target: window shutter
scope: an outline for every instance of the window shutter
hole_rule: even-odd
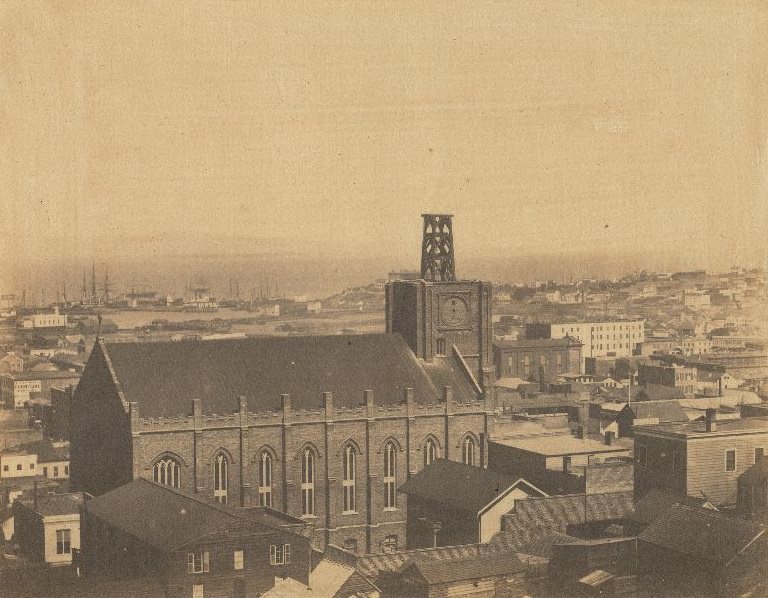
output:
[[[210,552],[206,551],[203,554],[203,561],[204,559],[203,567],[203,571],[205,572],[209,572],[209,553]]]
[[[194,553],[188,553],[188,573],[194,573]]]
[[[276,562],[276,545],[271,545],[270,548],[270,564],[275,566]]]
[[[286,544],[283,546],[284,552],[284,563],[286,564],[290,564],[290,544]]]

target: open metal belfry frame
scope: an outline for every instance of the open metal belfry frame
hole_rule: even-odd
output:
[[[421,264],[421,278],[425,280],[443,282],[456,280],[453,236],[452,229],[452,215],[444,214],[422,214],[423,222],[423,238]]]

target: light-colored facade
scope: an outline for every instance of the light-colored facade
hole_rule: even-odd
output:
[[[71,384],[76,385],[80,377],[78,373],[59,371],[42,371],[38,372],[0,373],[0,401],[7,409],[22,408],[31,400],[33,393],[38,394],[43,401],[50,400],[50,394],[52,386],[61,386]]]
[[[37,459],[37,455],[27,453],[22,451],[20,452],[10,452],[0,453],[0,479],[18,478],[25,477],[33,477],[39,475]]]
[[[19,500],[14,503],[14,535],[23,554],[32,560],[54,566],[71,565],[73,550],[80,549],[80,507],[83,503],[83,494],[55,494],[42,496],[32,500]]]
[[[644,320],[634,320],[632,321],[589,322],[563,323],[552,323],[550,336],[554,339],[569,336],[578,340],[582,343],[581,371],[584,372],[584,362],[587,357],[629,357],[638,346],[644,342]]]
[[[62,315],[56,311],[53,313],[42,313],[25,316],[21,321],[21,327],[25,329],[56,328],[66,327],[68,323],[67,315]]]
[[[713,345],[713,340],[705,337],[687,337],[680,339],[677,345],[684,355],[688,356],[705,354],[711,352]]]

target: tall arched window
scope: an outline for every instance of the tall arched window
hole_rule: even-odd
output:
[[[220,453],[215,457],[214,466],[214,499],[218,502],[226,504],[227,502],[228,478],[228,461],[224,454]]]
[[[437,351],[436,351],[438,355],[445,355],[446,353],[446,341],[444,338],[440,338],[438,339],[437,340]]]
[[[437,457],[437,448],[436,444],[434,440],[430,438],[426,442],[424,446],[424,466],[427,466],[434,462]]]
[[[266,450],[261,453],[259,463],[259,506],[272,507],[272,482],[273,464],[271,454]]]
[[[468,436],[463,440],[462,453],[463,462],[468,465],[475,465],[475,442],[473,438]]]
[[[391,509],[396,508],[396,483],[397,461],[397,448],[393,442],[388,442],[384,448],[384,474],[383,479],[384,483],[385,497],[384,508]]]
[[[180,488],[180,467],[178,462],[171,457],[166,457],[155,462],[153,469],[153,480],[158,483],[176,488]]]
[[[342,480],[343,492],[343,512],[348,513],[356,512],[356,452],[353,446],[348,445],[344,448],[343,457],[343,476]]]
[[[314,479],[315,479],[315,465],[314,454],[311,449],[307,448],[303,450],[302,459],[302,476],[301,483],[302,505],[302,516],[313,516],[315,512]]]

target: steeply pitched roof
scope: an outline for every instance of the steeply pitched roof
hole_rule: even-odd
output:
[[[397,404],[403,402],[405,387],[413,388],[415,403],[438,402],[441,391],[438,385],[452,384],[456,401],[474,400],[477,396],[460,365],[451,357],[426,369],[399,335],[386,334],[256,338],[177,342],[114,343],[103,345],[126,402],[138,402],[140,415],[152,417],[171,416],[190,413],[192,399],[201,399],[203,413],[226,414],[236,410],[238,396],[246,396],[249,411],[260,412],[280,409],[280,394],[290,394],[292,409],[321,408],[322,392],[333,392],[334,407],[351,407],[363,404],[363,390],[373,390],[376,405]]]
[[[477,467],[443,459],[438,459],[423,469],[399,488],[401,492],[438,502],[445,505],[470,512],[477,513],[496,499],[504,495],[519,483],[527,491],[541,495],[538,491],[525,481],[494,470]]]
[[[683,554],[721,563],[728,563],[743,549],[766,531],[765,526],[749,521],[727,516],[715,511],[676,503],[653,522],[638,536],[639,540]]]
[[[649,491],[639,500],[635,503],[634,508],[625,518],[629,520],[644,525],[650,524],[672,507],[677,504],[683,504],[696,507],[717,509],[710,505],[706,499],[688,496],[671,494],[655,488]]]
[[[255,534],[268,533],[274,529],[264,523],[228,507],[207,502],[202,499],[144,479],[140,478],[86,502],[85,510],[113,526],[163,551],[171,551],[197,539],[229,529],[248,530]]]
[[[486,554],[481,559],[473,558],[439,561],[416,561],[406,566],[404,570],[414,567],[429,585],[436,585],[472,579],[478,579],[512,574],[524,571],[526,567],[514,553],[500,552],[501,553]]]

